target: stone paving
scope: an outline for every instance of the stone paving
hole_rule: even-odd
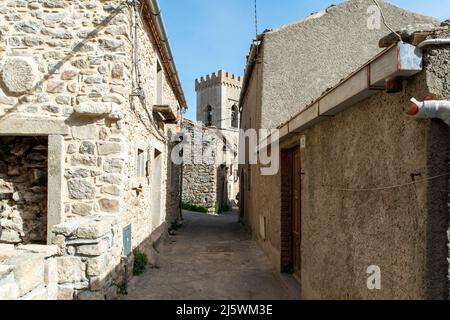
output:
[[[129,294],[123,299],[132,300],[190,300],[247,299],[251,300],[282,299],[293,299],[294,295],[281,279],[272,267],[269,261],[257,244],[252,240],[237,221],[238,217],[236,213],[229,213],[218,216],[213,216],[204,214],[185,212],[183,227],[163,245],[158,269],[149,269],[142,275],[131,280],[128,290]]]

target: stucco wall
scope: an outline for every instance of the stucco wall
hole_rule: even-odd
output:
[[[378,45],[378,40],[390,32],[383,26],[379,29],[369,30],[367,26],[370,15],[366,11],[375,4],[370,0],[351,0],[327,9],[325,14],[321,13],[308,19],[279,28],[265,34],[264,83],[262,105],[263,112],[262,119],[262,125],[266,128],[276,128],[294,116],[310,103],[320,97],[323,92],[336,84],[381,51]],[[384,2],[380,2],[390,25],[396,30],[413,25],[419,25],[432,22],[438,25],[438,21],[399,8]]]
[[[240,167],[241,180],[240,195],[241,199],[240,204],[241,215],[244,222],[254,239],[257,239],[262,248],[269,257],[273,265],[279,270],[280,266],[280,217],[279,215],[281,203],[280,188],[281,190],[281,176],[280,171],[277,175],[269,176],[260,176],[260,165],[241,164]],[[242,108],[243,108],[241,125],[243,130],[247,130],[251,128],[259,130],[261,127],[261,91],[263,87],[263,74],[266,64],[256,63],[253,70],[245,96],[242,102]],[[266,221],[266,234],[264,239],[261,228],[261,217],[265,217]],[[246,141],[245,150],[245,155],[248,162],[249,148],[248,141]],[[264,57],[265,51],[263,44],[259,49],[259,53],[260,57]],[[244,140],[239,142],[244,145]]]
[[[439,120],[415,120],[404,116],[403,109],[411,97],[422,98],[431,93],[442,99],[448,99],[447,70],[448,50],[430,48],[425,56],[425,71],[405,82],[405,91],[394,94],[380,93],[302,132],[306,138],[306,148],[301,150],[302,178],[302,261],[301,282],[303,299],[448,299],[447,229],[449,224],[448,203],[448,177],[444,176],[412,185],[412,174],[418,181],[447,173],[450,148],[450,129]],[[244,221],[276,267],[280,269],[281,176],[264,177],[258,174],[258,166],[241,166],[245,173],[252,175],[251,189],[247,190],[247,182],[243,183],[244,195]],[[259,109],[256,76],[254,71],[244,101],[243,128],[259,128]],[[367,290],[367,268],[374,264],[381,268],[381,290]],[[299,145],[300,138],[294,136],[282,142],[283,149]],[[268,221],[266,240],[260,236],[260,220],[263,215]],[[364,191],[342,190],[336,189],[365,189],[387,187],[381,190]],[[264,83],[269,80],[260,76],[257,82]],[[400,184],[407,184],[401,187],[389,188]]]
[[[371,191],[339,191],[334,188],[353,189],[387,187],[412,182],[411,174],[422,174],[415,179],[421,179],[448,172],[448,167],[442,165],[442,152],[448,152],[450,131],[441,124],[428,120],[415,121],[403,116],[402,108],[411,96],[423,96],[428,94],[423,74],[409,82],[405,94],[379,94],[304,132],[308,145],[301,151],[303,177],[302,186],[302,289],[304,298],[359,299],[381,299],[400,298],[404,299],[445,298],[447,288],[442,266],[445,256],[433,252],[432,247],[445,247],[446,243],[442,236],[436,237],[433,233],[440,229],[435,220],[448,219],[446,199],[447,195],[446,177],[425,183]],[[382,273],[382,291],[369,291],[366,286],[367,268],[371,265],[380,266]],[[431,261],[439,261],[432,275],[429,271]],[[435,155],[432,149],[439,144],[441,155]]]

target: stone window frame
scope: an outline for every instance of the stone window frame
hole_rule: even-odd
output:
[[[208,104],[205,109],[205,125],[206,127],[210,127],[213,126],[213,119],[214,115],[213,112],[213,108],[212,106]]]
[[[47,244],[51,244],[54,236],[52,230],[54,226],[65,222],[66,218],[64,208],[64,184],[65,144],[64,137],[69,135],[70,131],[63,119],[55,119],[47,117],[35,116],[26,116],[15,114],[11,114],[0,118],[0,136],[20,136],[24,137],[31,136],[46,136],[48,139],[48,162],[47,169],[48,173],[47,192]]]
[[[239,128],[239,109],[236,104],[231,105],[230,116],[231,121],[230,122],[231,128]]]
[[[151,147],[147,144],[141,141],[135,141],[133,144],[134,166],[134,169],[132,177],[130,177],[132,188],[136,188],[142,186],[142,187],[149,186],[151,181],[151,174],[150,170],[151,160]],[[144,162],[144,166],[145,176],[138,176],[138,170],[139,150],[143,150]]]

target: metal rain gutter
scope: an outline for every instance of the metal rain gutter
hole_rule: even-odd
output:
[[[385,89],[387,81],[398,78],[408,78],[422,71],[422,51],[411,44],[401,42],[391,46],[383,51],[332,89],[323,94],[322,96],[285,124],[280,126],[280,139],[294,133],[298,133],[315,124],[339,113]]]
[[[408,78],[422,71],[423,67],[422,65],[423,55],[421,49],[407,43],[402,42],[392,45],[381,52],[356,71],[343,80],[333,88],[326,92],[319,98],[287,122],[279,127],[279,141],[293,136],[299,134],[306,129],[353,106],[358,103],[382,91],[386,91],[386,84],[389,80],[401,78]],[[269,136],[258,146],[260,151],[266,149],[272,142],[273,137]]]
[[[160,52],[161,56],[167,58],[162,62],[165,66],[167,72],[174,83],[173,84],[176,88],[176,95],[182,109],[187,109],[187,105],[183,90],[181,84],[176,66],[174,60],[171,48],[169,42],[161,12],[158,0],[144,0],[143,2],[147,4],[151,15],[152,20],[154,21],[156,26],[156,30],[158,34],[158,39],[160,43],[164,49],[165,53]]]

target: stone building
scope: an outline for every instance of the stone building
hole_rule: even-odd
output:
[[[214,210],[230,208],[236,204],[236,197],[239,190],[238,177],[238,150],[240,113],[238,107],[239,98],[243,80],[238,76],[221,70],[196,80],[197,104],[197,122],[183,120],[183,131],[191,136],[191,141],[184,141],[192,145],[192,153],[185,153],[186,161],[183,172],[183,200]],[[207,152],[214,145],[214,153]],[[205,154],[205,162],[199,159]]]
[[[7,0],[0,4],[0,278],[0,299],[114,299],[125,281],[123,257],[137,247],[151,256],[154,243],[166,234],[167,228],[178,219],[180,198],[180,167],[171,163],[172,137],[180,131],[180,112],[186,104],[164,28],[157,1],[51,0]]]
[[[431,96],[438,100],[448,100],[450,96],[448,81],[450,47],[422,41],[432,38],[449,38],[448,24],[410,12],[384,2],[380,4],[388,22],[401,33],[402,43],[380,23],[380,28],[368,29],[369,12],[377,11],[370,0],[350,0],[295,23],[266,32],[258,37],[249,54],[240,102],[243,129],[279,129],[280,169],[276,175],[261,176],[261,164],[241,165],[241,213],[246,224],[279,271],[293,274],[300,283],[303,299],[448,299],[448,243],[447,232],[449,227],[448,184],[450,141],[450,129],[440,119],[411,119],[404,112],[413,96],[420,100]],[[375,274],[381,278],[381,290],[368,286],[369,276]],[[274,137],[270,136],[259,148],[260,153],[269,145]]]

